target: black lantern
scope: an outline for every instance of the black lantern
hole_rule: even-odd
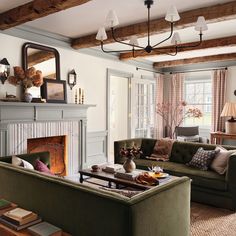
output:
[[[72,90],[72,88],[76,85],[77,75],[74,69],[68,73],[68,84],[71,90]]]
[[[10,74],[10,65],[7,59],[5,58],[1,60],[0,63],[0,79],[2,83],[3,84],[4,84]]]

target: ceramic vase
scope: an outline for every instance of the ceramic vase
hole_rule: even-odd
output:
[[[26,89],[24,93],[24,101],[28,103],[30,103],[32,100],[32,94],[28,92],[28,89]]]
[[[132,158],[127,158],[123,165],[124,170],[128,173],[130,173],[134,170],[136,169],[136,165]]]

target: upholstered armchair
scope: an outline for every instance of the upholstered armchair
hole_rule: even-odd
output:
[[[206,137],[200,137],[199,134],[199,128],[198,126],[184,127],[180,127],[180,126],[175,128],[176,138],[176,139],[180,141],[193,142],[205,143],[209,143],[209,139]]]

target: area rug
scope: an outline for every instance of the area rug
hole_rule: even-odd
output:
[[[191,236],[236,236],[236,213],[233,212],[228,210],[224,209],[217,208],[201,204],[195,203],[191,203]]]

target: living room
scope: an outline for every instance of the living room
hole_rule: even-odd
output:
[[[18,0],[14,1],[0,0],[0,41],[1,49],[0,66],[1,70],[0,97],[0,197],[25,209],[37,213],[46,221],[72,235],[176,235],[234,235],[235,221],[234,153],[236,136],[235,122],[236,110],[236,69],[235,56],[236,46],[235,29],[236,2],[231,0],[203,0],[195,2],[184,0],[138,1],[118,2],[114,0],[58,0],[54,1],[32,0]],[[116,164],[120,169],[129,157],[130,151],[133,155],[131,164],[126,171],[134,173],[140,170],[141,176],[133,181],[120,179],[102,171]],[[215,154],[207,162],[208,167],[188,167],[194,155],[202,151],[211,155]],[[35,162],[43,162],[53,177],[23,168],[25,161],[30,162],[35,168]],[[0,235],[31,235],[27,230],[17,231],[9,229],[0,221]],[[222,171],[212,166],[219,152],[225,154],[228,158]],[[21,162],[19,167],[12,167],[13,159]],[[163,152],[161,158],[155,156],[155,151]],[[182,134],[181,127],[190,128]],[[154,177],[160,173],[164,178]],[[118,196],[125,193],[133,196]],[[61,206],[63,200],[66,206]]]

